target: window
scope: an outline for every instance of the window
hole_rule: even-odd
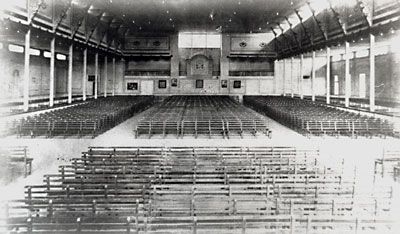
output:
[[[357,51],[355,57],[356,55],[356,59],[357,58],[367,57],[369,55],[369,51],[367,50],[360,50],[362,51]]]
[[[213,33],[199,33],[183,32],[178,34],[178,47],[181,48],[220,48],[221,46],[221,34]]]
[[[50,58],[51,57],[51,53],[49,51],[45,51],[44,50],[43,55],[45,58]]]
[[[337,55],[333,55],[332,58],[332,62],[340,61],[342,59],[342,55],[340,54],[335,54]]]
[[[66,60],[66,55],[60,54],[56,54],[56,59],[59,60]]]
[[[167,83],[167,81],[165,80],[159,80],[158,84],[158,88],[161,89],[166,89]]]
[[[387,46],[379,46],[381,47],[376,47],[375,50],[375,56],[383,55],[388,53],[389,49],[389,47]]]
[[[203,80],[196,80],[196,88],[203,88]]]
[[[30,48],[30,55],[39,56],[40,54],[40,50]]]
[[[8,51],[19,53],[23,53],[24,51],[24,47],[17,45],[10,44],[8,48],[10,50]]]

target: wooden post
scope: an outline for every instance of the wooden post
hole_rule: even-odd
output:
[[[83,52],[83,67],[82,84],[82,89],[83,101],[86,101],[87,96],[86,98],[87,81],[87,51],[88,53],[86,46]]]
[[[291,75],[290,80],[291,84],[290,89],[291,87],[291,98],[295,97],[294,96],[293,83],[293,74],[294,62],[294,58],[292,55],[291,60]]]
[[[49,99],[49,107],[53,107],[54,103],[54,98],[55,92],[54,88],[55,84],[54,79],[55,81],[55,36],[53,36],[52,40],[51,38],[50,49],[50,54],[51,52],[50,61],[50,84],[49,90],[50,88]]]
[[[95,57],[95,82],[94,87],[95,85],[95,90],[94,99],[97,99],[98,95],[98,81],[99,69],[98,52],[96,52]]]
[[[72,102],[72,84],[73,60],[73,44],[72,41],[69,47],[68,65],[68,99],[68,104],[71,104]]]
[[[283,64],[283,71],[282,69],[283,73],[282,71],[283,75],[283,96],[286,96],[286,70],[285,72],[286,68],[285,66],[286,62],[286,59],[284,59],[282,60]]]
[[[108,59],[107,54],[104,59],[104,97],[107,97],[107,91],[108,75]]]
[[[242,216],[242,234],[245,234],[246,232],[246,217]]]
[[[28,167],[27,163],[28,165],[27,158],[27,148],[26,145],[23,149],[24,153],[24,177],[26,178],[28,174]]]
[[[330,104],[330,68],[331,70],[330,63],[330,49],[328,46],[326,49],[326,103],[329,104]]]
[[[345,55],[344,53],[345,59],[345,107],[349,107],[350,102],[351,90],[350,65],[349,61],[350,57],[350,46],[349,42],[346,41],[345,44]]]
[[[112,88],[112,96],[115,96],[115,88],[116,72],[116,60],[114,56],[112,62],[113,66],[113,69],[112,67],[113,73]]]
[[[312,100],[314,103],[315,101],[315,78],[316,80],[315,73],[316,73],[315,68],[315,60],[316,52],[314,51],[312,51],[312,66],[311,83]]]
[[[370,45],[369,52],[370,78],[369,102],[370,106],[370,111],[375,111],[375,36],[372,34],[370,34]]]
[[[302,99],[304,98],[303,91],[303,70],[304,56],[302,53],[300,56],[300,71],[299,84],[299,88],[300,98]]]
[[[25,35],[25,41],[24,60],[24,71],[23,90],[23,112],[27,112],[29,108],[29,98],[30,70],[30,43],[31,33],[31,29],[28,29],[28,30]],[[30,6],[27,7],[30,8]]]

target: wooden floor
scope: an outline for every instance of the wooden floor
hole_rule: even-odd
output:
[[[321,153],[320,160],[328,164],[345,159],[345,163],[349,170],[353,170],[357,165],[357,177],[369,183],[373,180],[373,176],[374,159],[381,157],[384,148],[388,149],[393,148],[400,149],[400,140],[392,138],[381,139],[377,138],[370,139],[364,138],[352,139],[348,137],[342,137],[338,139],[331,137],[322,138],[318,137],[307,138],[288,128],[270,119],[269,120],[269,126],[272,132],[272,138],[270,139],[266,136],[247,136],[243,139],[237,138],[226,139],[220,138],[212,138],[214,139],[202,138],[194,139],[194,137],[186,136],[182,139],[177,139],[173,136],[168,136],[164,138],[160,136],[149,139],[135,139],[133,130],[139,118],[152,109],[151,108],[122,123],[101,135],[93,139],[86,138],[82,139],[71,139],[55,138],[51,139],[39,138],[32,139],[28,138],[7,137],[0,140],[0,144],[6,146],[21,145],[28,146],[30,151],[30,156],[34,158],[33,163],[33,171],[32,175],[24,179],[22,178],[0,188],[8,193],[1,193],[0,200],[17,199],[23,196],[24,185],[41,183],[43,179],[42,176],[49,173],[56,172],[59,165],[68,164],[70,159],[78,156],[90,146],[164,146],[168,147],[185,146],[241,146],[245,147],[258,146],[292,146],[305,149],[310,148],[318,148]],[[394,186],[400,187],[400,183],[395,183]],[[379,180],[379,183],[384,183],[386,180]],[[389,183],[394,183],[390,180],[386,181]]]

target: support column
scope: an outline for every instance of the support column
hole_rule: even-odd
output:
[[[274,93],[277,94],[278,94],[278,77],[277,75],[279,64],[277,61],[278,60],[274,60]]]
[[[312,68],[311,81],[311,85],[312,99],[313,103],[315,100],[315,60],[316,52],[314,51],[312,51]]]
[[[96,52],[95,57],[95,90],[94,99],[97,99],[98,87],[98,52]]]
[[[107,97],[107,91],[108,75],[108,66],[107,62],[108,64],[108,59],[107,54],[104,59],[104,97]]]
[[[55,93],[54,89],[55,69],[55,38],[54,35],[51,41],[50,48],[51,57],[50,58],[50,82],[49,87],[50,91],[49,98],[49,107],[53,107],[54,105],[54,93]]]
[[[291,92],[291,98],[295,97],[294,96],[293,85],[293,74],[294,62],[294,58],[292,55],[291,60],[291,75],[290,79],[291,85],[290,84]]]
[[[28,30],[25,35],[25,41],[24,60],[24,71],[23,90],[23,112],[27,112],[29,108],[29,95],[30,75],[30,45],[31,29],[28,29]]]
[[[330,49],[328,46],[326,49],[326,103],[329,104],[330,104],[330,68]]]
[[[372,34],[370,34],[370,48],[369,52],[370,72],[370,86],[369,91],[370,89],[369,97],[370,111],[375,111],[375,36]]]
[[[303,93],[303,70],[304,56],[302,53],[300,56],[300,71],[299,84],[299,88],[300,98],[302,99],[304,98]]]
[[[349,42],[346,41],[345,44],[345,107],[349,107],[349,103],[351,94],[351,89],[350,70],[349,57],[350,47]]]
[[[286,59],[283,59],[283,73],[282,71],[283,75],[283,96],[286,96],[286,75],[285,77],[286,70],[285,72],[286,68],[285,66],[286,62]]]
[[[83,52],[83,68],[82,85],[82,89],[83,101],[86,101],[87,97],[86,98],[87,82],[87,48],[85,48]]]
[[[113,66],[112,71],[113,72],[112,83],[112,96],[115,96],[115,87],[116,71],[116,60],[114,56],[112,62]]]
[[[68,72],[68,103],[71,104],[72,102],[72,80],[73,62],[73,43],[71,43],[69,47],[69,55]]]

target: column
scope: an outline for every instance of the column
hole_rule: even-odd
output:
[[[293,85],[293,74],[294,62],[294,58],[292,55],[291,60],[291,75],[290,79],[291,85],[290,84],[291,90],[291,98],[295,97],[294,96]]]
[[[55,38],[54,35],[51,41],[50,48],[51,55],[50,60],[50,82],[49,87],[50,91],[49,98],[49,105],[51,108],[54,104],[54,87],[55,69]]]
[[[311,81],[311,85],[312,99],[313,103],[315,100],[315,60],[316,52],[314,51],[312,51],[312,68]]]
[[[98,87],[98,71],[99,73],[98,68],[98,52],[96,52],[95,57],[95,92],[94,99],[97,99]]]
[[[283,96],[286,96],[286,75],[285,77],[286,70],[285,72],[286,66],[285,68],[286,59],[283,59],[283,72],[282,70],[283,76]]]
[[[107,61],[108,63],[108,59],[107,54],[104,59],[104,97],[107,97],[107,91],[108,75],[108,69],[107,65],[108,67]]]
[[[112,67],[113,71],[111,72],[113,72],[112,83],[112,96],[115,96],[115,87],[116,71],[116,60],[114,56],[112,62],[113,66],[113,69]]]
[[[302,99],[304,98],[303,93],[303,70],[304,56],[302,53],[300,56],[300,71],[299,84],[299,88],[300,98]]]
[[[83,68],[82,85],[82,89],[83,101],[86,101],[87,96],[86,98],[87,82],[87,48],[85,48],[83,52]]]
[[[330,49],[328,46],[326,49],[326,103],[329,104],[330,104],[330,68]]]
[[[30,75],[30,43],[31,31],[29,28],[25,35],[25,41],[24,60],[24,70],[23,89],[23,111],[27,112],[29,108],[29,95]]]
[[[274,60],[274,93],[277,94],[278,94],[278,81],[277,83],[278,75],[277,77],[278,66],[279,62],[278,64],[277,60]]]
[[[345,82],[345,107],[349,107],[349,103],[351,94],[351,89],[350,70],[349,57],[350,47],[349,42],[346,41],[345,44]]]
[[[370,83],[369,92],[370,90],[369,97],[370,111],[375,111],[375,36],[372,34],[370,34],[370,48],[369,53],[370,73]]]
[[[72,102],[72,79],[73,61],[73,43],[71,43],[69,47],[69,55],[68,72],[68,103],[71,104]]]

